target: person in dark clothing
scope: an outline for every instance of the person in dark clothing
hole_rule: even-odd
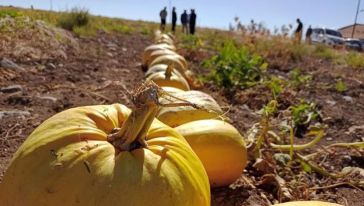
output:
[[[167,8],[165,6],[164,9],[160,11],[160,15],[161,21],[160,30],[163,31],[164,31],[166,23],[167,12]]]
[[[172,32],[175,33],[175,29],[177,20],[177,16],[176,9],[177,8],[173,7],[172,14]]]
[[[300,19],[298,17],[297,20],[296,20],[298,24],[298,25],[295,31],[295,39],[296,43],[300,43],[301,42],[302,34],[303,25]]]
[[[312,30],[311,25],[310,25],[306,32],[306,40],[305,38],[306,42],[306,43],[311,44],[312,42],[311,38]]]
[[[182,31],[182,33],[186,33],[187,35],[187,22],[188,24],[187,19],[187,12],[185,9],[181,16]]]
[[[196,20],[197,16],[194,9],[191,9],[190,20],[189,22],[190,32],[191,35],[194,35],[195,31],[196,24]]]

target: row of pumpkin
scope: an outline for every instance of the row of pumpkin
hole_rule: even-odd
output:
[[[156,117],[162,122],[175,129],[186,139],[203,164],[208,176],[211,187],[217,187],[229,185],[238,179],[242,174],[247,162],[247,153],[244,140],[236,128],[222,119],[223,112],[221,108],[211,96],[203,92],[196,90],[190,90],[197,87],[193,77],[193,73],[189,70],[187,62],[184,57],[178,54],[174,42],[174,37],[170,35],[161,33],[157,33],[155,39],[155,43],[149,46],[144,50],[143,59],[143,67],[146,71],[145,76],[147,82],[152,81],[159,86],[169,94],[160,100],[162,105],[166,105],[173,103],[174,107],[161,107]],[[188,106],[189,102],[193,106]],[[181,106],[177,106],[180,102]]]
[[[190,89],[201,87],[194,80],[194,75],[188,68],[188,64],[184,57],[178,54],[174,42],[174,36],[168,34],[156,33],[155,43],[149,46],[144,50],[142,67],[145,72],[146,81],[153,81],[172,96],[163,98],[160,103],[165,104],[176,101],[188,102],[199,107],[187,106],[186,105],[162,108],[158,111],[157,118],[164,123],[177,130],[187,141],[203,164],[208,176],[211,187],[215,187],[228,186],[239,178],[242,174],[247,162],[247,152],[245,143],[243,138],[235,127],[222,119],[223,112],[221,108],[211,96],[203,92]],[[340,206],[337,204],[319,201],[294,201],[275,205],[280,206]]]

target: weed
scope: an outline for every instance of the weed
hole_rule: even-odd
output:
[[[314,50],[312,54],[317,57],[328,60],[333,60],[337,58],[337,56],[333,51],[333,50],[328,47],[328,46],[320,44],[321,45],[317,45]]]
[[[186,48],[190,50],[195,50],[202,47],[203,44],[201,39],[197,36],[193,35],[183,35],[181,41],[181,47]]]
[[[73,31],[73,29],[77,27],[81,27],[85,26],[89,23],[90,19],[89,11],[87,9],[81,8],[74,8],[70,10],[72,11],[66,12],[59,18],[58,23],[61,27],[68,30]]]
[[[150,35],[151,33],[151,32],[148,28],[144,27],[142,27],[140,32],[142,33],[140,34],[146,35]]]
[[[357,53],[359,52],[352,52],[354,51],[350,52],[345,56],[345,61],[348,66],[355,68],[364,68],[364,55],[362,54]]]
[[[21,13],[17,11],[13,10],[1,10],[0,13],[0,18],[3,18],[8,16],[14,18],[22,15],[21,14]]]
[[[274,100],[277,100],[277,96],[281,93],[286,83],[284,80],[275,76],[271,76],[270,80],[265,82],[266,86],[271,90]]]
[[[306,131],[311,122],[320,118],[320,114],[318,109],[315,103],[310,103],[303,100],[301,100],[299,104],[290,106],[289,108],[291,112],[292,116],[293,125],[295,129],[295,135],[299,137],[303,137],[302,136]]]
[[[312,79],[312,76],[310,75],[303,75],[301,72],[300,68],[296,67],[298,68],[294,68],[289,74],[290,74],[291,82],[292,86],[297,87],[301,86],[301,85],[305,84]]]
[[[113,30],[120,33],[125,34],[130,34],[134,31],[133,28],[130,27],[126,25],[118,25],[114,26]]]
[[[335,88],[337,92],[338,91],[340,93],[342,93],[346,91],[347,89],[347,88],[344,82],[340,79],[336,82]]]
[[[203,63],[204,66],[212,69],[212,70],[209,76],[209,79],[215,82],[219,86],[225,89],[229,90],[239,88],[247,88],[255,85],[260,82],[263,78],[268,65],[260,55],[254,54],[250,54],[247,48],[243,46],[237,47],[232,41],[228,41],[218,50],[219,54],[211,58]]]

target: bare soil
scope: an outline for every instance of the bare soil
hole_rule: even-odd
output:
[[[98,33],[96,37],[78,38],[70,34],[72,41],[68,41],[64,47],[52,47],[54,56],[44,56],[42,52],[36,56],[17,55],[10,48],[15,45],[19,46],[19,37],[13,39],[0,36],[0,57],[8,59],[17,64],[21,69],[8,68],[0,67],[0,89],[15,85],[20,85],[21,89],[0,92],[0,111],[15,111],[15,114],[0,115],[0,182],[13,154],[32,131],[45,120],[56,113],[72,107],[86,105],[109,104],[117,102],[131,106],[130,100],[127,93],[143,80],[143,73],[140,68],[141,56],[144,48],[152,43],[152,38],[138,33],[130,35]],[[307,99],[313,101],[319,106],[323,117],[322,122],[328,125],[326,135],[316,148],[336,142],[348,142],[363,141],[364,135],[364,69],[353,69],[334,65],[329,62],[313,59],[306,59],[301,63],[292,62],[284,68],[280,68],[280,63],[270,69],[272,73],[287,76],[287,70],[299,66],[305,74],[313,75],[312,81],[305,87],[285,91],[280,100],[280,109],[284,110],[301,99]],[[362,189],[346,184],[347,180],[320,176],[316,173],[303,173],[297,164],[292,170],[281,166],[278,172],[286,181],[291,181],[295,177],[297,184],[295,188],[289,185],[294,199],[316,199],[329,201],[352,206],[364,206],[364,193]],[[277,185],[272,182],[264,183],[264,172],[258,171],[250,162],[241,178],[235,183],[228,187],[212,189],[212,205],[220,206],[251,205],[268,205],[280,199]],[[267,88],[261,87],[238,91],[233,95],[222,91],[211,83],[207,83],[202,90],[210,94],[223,106],[229,107],[228,115],[232,122],[242,134],[246,134],[247,130],[260,120],[260,116],[256,113],[273,97]],[[338,171],[347,166],[364,168],[363,150],[351,149],[334,149],[317,158],[317,162],[330,171]],[[192,69],[203,74],[209,73],[199,66],[202,60],[212,54],[204,52],[191,54],[187,51],[180,51],[190,60]],[[342,79],[348,88],[346,93],[338,93],[333,86],[338,78]],[[38,49],[42,51],[48,47],[30,44],[26,47]],[[317,188],[339,183],[343,184],[329,188]],[[307,142],[311,139],[299,138],[298,143]],[[26,40],[21,41],[32,41],[32,37]]]

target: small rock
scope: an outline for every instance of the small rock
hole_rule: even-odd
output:
[[[117,44],[113,43],[108,43],[106,46],[110,48],[116,48],[119,46]]]
[[[23,117],[32,115],[29,113],[31,112],[26,111],[16,110],[10,110],[6,111],[0,111],[0,120],[5,117]]]
[[[20,91],[23,91],[23,89],[21,85],[10,85],[12,86],[4,87],[0,88],[0,91],[4,93],[12,93]]]
[[[336,105],[336,101],[326,100],[326,103],[330,105],[331,106],[332,106]]]
[[[110,57],[111,57],[115,56],[110,52],[107,52],[106,55]]]
[[[49,101],[53,103],[56,103],[58,99],[52,96],[37,96],[38,99],[43,100]]]
[[[343,96],[343,98],[344,100],[352,103],[353,102],[353,98],[349,96]]]
[[[56,68],[56,66],[52,63],[48,63],[47,65],[47,69],[55,70]]]
[[[122,46],[122,51],[125,52],[127,51],[127,48],[123,47]]]
[[[326,140],[328,141],[332,141],[334,139],[330,137],[327,137]]]
[[[25,70],[12,61],[6,58],[3,58],[0,63],[1,67],[8,69],[15,69],[24,71]]]

